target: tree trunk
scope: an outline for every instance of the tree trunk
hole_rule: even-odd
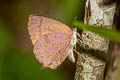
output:
[[[104,74],[105,64],[105,60],[99,56],[97,55],[106,55],[108,50],[109,40],[107,40],[104,38],[89,31],[83,31],[82,34],[82,40],[83,42],[82,46],[85,50],[80,52],[80,54],[78,54],[78,58],[76,68],[75,80],[103,80]],[[111,4],[106,6],[104,4],[103,6],[103,1],[101,0],[87,0],[85,10],[85,18],[84,20],[85,24],[92,25],[103,26],[111,29],[112,27],[113,20],[115,11],[115,4]],[[86,49],[89,49],[88,53],[87,51],[86,53]],[[93,54],[94,53],[96,54]]]

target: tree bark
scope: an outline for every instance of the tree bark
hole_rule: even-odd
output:
[[[78,58],[76,67],[75,80],[103,80],[104,74],[105,64],[105,60],[98,56],[93,55],[94,51],[85,52],[87,51],[81,51],[79,55],[78,53]],[[85,24],[92,25],[103,26],[111,29],[112,27],[113,21],[115,10],[115,4],[111,4],[106,6],[104,5],[103,4],[103,0],[87,0],[86,3],[85,12],[85,16],[84,20]],[[101,55],[106,55],[108,50],[109,40],[107,40],[104,38],[89,31],[83,31],[82,34],[82,40],[83,44],[81,46],[85,49],[89,49],[96,50],[98,51],[94,54]],[[103,54],[98,53],[100,52],[103,52]]]

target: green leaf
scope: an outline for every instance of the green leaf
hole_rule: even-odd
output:
[[[113,29],[111,30],[112,29],[108,29],[104,27],[90,26],[86,25],[82,22],[78,21],[75,21],[73,24],[74,26],[81,30],[89,30],[90,31],[98,34],[105,37],[106,38],[112,40],[110,41],[114,41],[120,43],[120,31],[117,31]]]

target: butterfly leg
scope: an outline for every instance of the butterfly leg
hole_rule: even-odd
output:
[[[80,54],[77,50],[73,49],[77,54]]]

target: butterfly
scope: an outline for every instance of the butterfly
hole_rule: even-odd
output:
[[[40,16],[38,15],[33,14],[29,16],[28,23],[28,32],[33,45],[33,51],[36,58],[42,65],[43,63],[43,68],[47,68],[56,69],[67,57],[73,62],[75,62],[74,53],[73,55],[73,50],[76,45],[77,41],[77,29],[75,28],[72,29],[66,25],[59,21],[55,20],[55,19],[43,16]]]

